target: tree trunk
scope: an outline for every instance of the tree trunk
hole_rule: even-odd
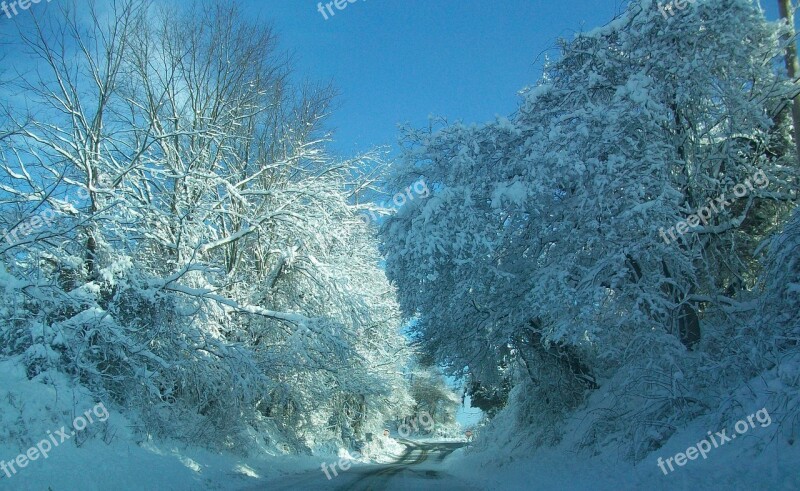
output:
[[[778,0],[780,14],[782,19],[785,19],[790,29],[789,37],[786,48],[785,59],[785,64],[789,78],[794,82],[800,69],[797,56],[797,45],[795,40],[794,19],[793,8],[791,4],[791,0]],[[800,98],[794,97],[792,105],[792,116],[794,133],[794,137],[798,161],[800,164]]]

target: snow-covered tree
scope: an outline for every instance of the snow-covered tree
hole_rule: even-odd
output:
[[[402,371],[408,357],[393,289],[380,268],[375,237],[363,226],[350,199],[356,169],[367,166],[360,157],[340,163],[326,155],[323,122],[334,92],[328,86],[297,85],[270,29],[246,20],[235,6],[202,4],[195,9],[159,9],[149,3],[129,0],[80,15],[66,4],[20,22],[18,36],[29,54],[5,95],[18,90],[25,98],[8,97],[4,108],[12,134],[1,141],[2,221],[11,239],[1,246],[6,304],[0,328],[0,354],[22,357],[32,378],[49,369],[63,370],[94,390],[143,414],[148,430],[233,447],[248,435],[248,425],[277,428],[301,446],[329,439],[354,439],[406,410],[412,403]]]
[[[600,378],[614,377],[626,398],[642,397],[642,420],[673,422],[698,410],[678,384],[669,385],[691,351],[717,350],[718,334],[703,327],[707,318],[718,322],[754,308],[749,296],[759,274],[755,246],[779,224],[793,204],[798,175],[788,127],[774,122],[796,90],[775,68],[782,53],[780,26],[768,23],[757,6],[747,0],[706,0],[665,19],[653,1],[641,0],[608,25],[562,43],[561,58],[547,66],[541,83],[524,91],[517,113],[481,127],[456,124],[429,131],[406,131],[405,165],[396,175],[398,181],[422,176],[435,191],[429,199],[404,209],[385,224],[383,242],[389,276],[398,286],[405,315],[419,315],[422,337],[434,354],[456,373],[467,371],[480,383],[500,388],[505,359],[513,358],[528,417],[544,427],[581,403],[586,389],[596,388]],[[631,439],[635,457],[659,438]],[[674,228],[694,214],[687,227]]]

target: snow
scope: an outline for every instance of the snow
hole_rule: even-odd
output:
[[[464,448],[455,452],[449,468],[450,473],[468,476],[484,490],[534,489],[549,490],[581,490],[616,491],[622,489],[674,490],[679,489],[751,489],[796,490],[800,484],[800,478],[797,474],[797,463],[800,456],[797,446],[774,446],[766,452],[760,452],[755,443],[742,442],[735,447],[721,448],[706,460],[691,461],[666,477],[658,467],[655,459],[648,459],[636,466],[619,460],[612,452],[598,457],[587,457],[560,449],[542,449],[525,455],[521,452],[513,456],[507,456],[501,447],[481,454],[469,454]],[[695,442],[703,428],[695,427],[680,433],[670,441],[669,448],[677,452],[686,450],[685,442]],[[664,456],[668,455],[666,446]]]
[[[512,204],[518,206],[522,206],[528,198],[528,192],[526,186],[521,182],[515,181],[510,183],[502,183],[498,184],[492,196],[491,206],[495,209],[501,209],[504,204]]]
[[[681,489],[750,489],[791,490],[800,489],[800,448],[794,432],[784,424],[792,417],[800,399],[795,390],[785,384],[800,379],[800,354],[732,391],[728,399],[728,407],[713,411],[695,419],[674,433],[661,448],[655,449],[636,463],[622,457],[623,449],[618,440],[609,440],[600,451],[590,452],[581,449],[586,430],[593,421],[602,421],[602,416],[614,402],[607,384],[591,396],[586,406],[570,417],[564,425],[561,442],[553,446],[532,447],[528,435],[520,431],[514,416],[516,407],[507,408],[490,424],[482,428],[474,445],[457,451],[448,463],[449,473],[468,476],[486,490],[528,489],[532,482],[538,490],[594,490],[646,489],[655,491]],[[698,457],[682,466],[664,474],[658,464],[658,458],[665,460],[687,450],[713,433],[726,429],[729,436],[736,433],[735,424],[762,409],[766,412],[754,418],[754,425],[735,438],[708,451],[706,460]],[[787,400],[787,393],[796,396]]]
[[[657,456],[667,457],[683,451],[706,435],[709,428],[698,422],[676,434],[663,448],[636,465],[620,460],[612,447],[600,456],[591,457],[571,451],[564,444],[556,448],[530,449],[518,449],[509,455],[504,445],[493,445],[480,452],[470,452],[468,448],[456,451],[448,469],[451,473],[468,476],[486,490],[530,489],[553,490],[581,490],[616,491],[622,489],[674,490],[679,489],[752,489],[795,490],[800,488],[800,476],[797,471],[800,460],[800,446],[773,442],[764,448],[764,441],[771,435],[762,435],[758,438],[737,440],[732,444],[713,450],[706,460],[689,461],[684,467],[676,467],[674,472],[664,475],[657,465]]]
[[[312,455],[295,455],[264,448],[255,455],[245,457],[227,452],[214,452],[204,447],[203,442],[190,443],[142,437],[135,430],[143,422],[129,420],[116,408],[109,407],[106,422],[95,421],[80,435],[89,437],[83,440],[73,437],[52,449],[46,459],[39,458],[9,477],[0,470],[0,489],[20,490],[73,489],[87,491],[159,489],[170,490],[226,489],[237,490],[300,473],[318,471],[321,462],[332,462],[349,455],[347,449],[339,449],[337,453]],[[46,372],[29,381],[19,360],[8,359],[0,361],[0,461],[10,462],[63,426],[71,427],[73,417],[95,406],[97,402],[90,393],[57,372]],[[379,437],[367,445],[364,452],[369,458],[359,459],[363,463],[390,463],[406,448],[395,439]]]
[[[751,0],[703,0],[665,22],[654,0],[638,0],[611,23],[559,44],[559,60],[547,61],[541,81],[522,91],[518,111],[477,126],[431,118],[428,128],[403,132],[401,156],[385,162],[381,150],[342,160],[325,152],[328,90],[305,90],[270,63],[283,57],[259,56],[272,39],[268,28],[228,10],[151,10],[132,4],[128,20],[88,14],[68,29],[57,8],[41,18],[67,38],[53,43],[46,30],[21,28],[29,49],[5,53],[31,77],[11,77],[0,91],[8,97],[17,88],[28,95],[0,98],[0,162],[1,226],[26,240],[4,244],[0,261],[0,489],[259,489],[267,485],[317,487],[329,462],[358,464],[328,486],[372,485],[395,473],[389,488],[430,488],[541,489],[800,489],[798,426],[800,419],[800,214],[796,207],[797,168],[790,118],[771,118],[781,101],[791,100],[796,88],[778,68],[788,33],[770,22]],[[659,240],[660,227],[681,222],[691,205],[731,194],[726,187],[760,172],[772,182],[768,193],[755,193],[708,218],[714,222],[677,245]],[[452,452],[467,428],[476,436],[467,448]],[[381,193],[394,194],[389,209],[370,201]],[[363,226],[357,214],[368,210],[375,226]],[[460,399],[444,375],[463,384]],[[105,74],[111,60],[121,61],[121,71]],[[186,36],[173,36],[175,24],[185,26]]]

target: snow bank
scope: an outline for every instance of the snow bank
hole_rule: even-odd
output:
[[[797,409],[800,402],[796,387],[791,385],[800,371],[800,359],[795,357],[766,372],[732,393],[719,408],[695,419],[672,435],[661,448],[656,449],[636,464],[622,459],[623,445],[610,434],[601,450],[592,453],[580,449],[589,424],[595,424],[604,410],[605,396],[601,388],[589,400],[588,405],[565,423],[562,440],[556,446],[536,448],[531,442],[533,437],[520,431],[513,408],[502,411],[494,421],[483,429],[480,440],[470,448],[459,450],[455,455],[464,457],[449,460],[451,474],[463,476],[489,490],[525,489],[592,490],[645,489],[652,491],[682,489],[758,489],[791,490],[800,489],[800,445],[796,440]],[[658,458],[665,460],[687,450],[713,433],[726,429],[729,437],[736,433],[734,424],[763,408],[768,410],[771,422],[765,426],[756,419],[754,427],[708,452],[706,459],[696,458],[665,472],[660,469]]]
[[[141,424],[127,418],[106,401],[98,401],[84,388],[74,384],[64,375],[54,371],[44,372],[30,381],[18,359],[0,360],[0,461],[5,462],[8,473],[0,469],[0,489],[27,490],[78,490],[87,491],[160,489],[165,490],[240,489],[256,484],[263,479],[276,479],[283,475],[318,467],[321,457],[261,454],[257,457],[245,459],[231,454],[216,453],[203,448],[202,442],[192,445],[169,441],[155,441],[138,435],[136,430]],[[75,418],[96,407],[99,402],[108,409],[107,418],[101,422],[98,417],[81,432],[71,435]],[[25,454],[43,440],[57,441],[46,458],[38,457],[21,468],[15,462],[18,456]],[[63,427],[68,438],[62,442],[58,434]]]

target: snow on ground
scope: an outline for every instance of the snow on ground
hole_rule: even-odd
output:
[[[365,463],[390,463],[395,461],[397,457],[403,453],[406,447],[393,438],[380,436],[367,443],[361,453],[360,459],[357,453],[354,458],[346,449],[339,449],[338,453],[339,457],[348,458],[354,461]]]
[[[321,471],[321,463],[337,463],[342,457],[352,459],[354,463],[392,463],[406,448],[394,438],[375,437],[363,450],[367,458],[331,447],[329,455],[297,456],[266,449],[258,457],[244,458],[178,442],[143,440],[134,430],[135,425],[112,407],[92,398],[86,390],[76,387],[61,373],[47,373],[29,380],[19,364],[9,360],[0,363],[0,466],[14,464],[16,472],[9,477],[0,469],[0,490],[94,490],[119,489],[198,490],[202,489],[237,490]],[[746,433],[722,446],[709,451],[705,460],[698,458],[664,476],[656,459],[671,457],[704,439],[709,432],[722,429],[714,415],[701,417],[673,435],[665,445],[636,465],[622,460],[612,445],[594,458],[574,451],[581,423],[581,414],[569,421],[565,439],[557,447],[534,450],[528,446],[513,424],[514,418],[500,417],[479,436],[492,443],[478,442],[471,448],[458,450],[442,462],[428,463],[459,479],[486,490],[549,489],[647,489],[653,491],[702,487],[710,489],[751,489],[800,490],[800,443],[786,437],[785,424],[778,424],[782,411],[777,407],[770,413],[771,425],[754,424]],[[733,396],[743,402],[742,417],[778,402],[768,396],[776,381],[766,376]],[[72,436],[74,423],[76,418],[85,420],[86,429]],[[32,457],[21,469],[16,460],[25,453]],[[36,453],[37,445],[49,454],[46,459]],[[752,390],[754,395],[749,407],[744,397]]]
[[[662,447],[656,450],[635,465],[621,458],[620,444],[610,443],[594,456],[575,450],[586,429],[587,422],[601,413],[606,395],[603,388],[593,394],[586,407],[566,422],[563,440],[556,447],[535,449],[525,444],[528,440],[519,430],[514,417],[508,412],[501,413],[492,424],[483,427],[478,435],[482,440],[472,446],[455,452],[454,458],[445,462],[449,473],[479,484],[485,490],[535,489],[540,490],[611,490],[644,489],[651,491],[683,489],[768,490],[800,490],[800,442],[796,441],[797,421],[792,421],[798,405],[797,392],[790,388],[791,381],[800,375],[800,360],[792,359],[752,380],[728,397],[725,408],[697,418],[673,434]],[[674,464],[676,455],[698,445],[703,440],[709,441],[710,433],[718,446],[711,445],[704,460],[700,454],[680,466]],[[672,472],[666,463],[668,458],[673,458]],[[727,443],[717,434],[724,429]],[[659,457],[665,463],[663,472],[659,466]],[[745,422],[739,428],[744,431],[737,433],[739,421]],[[745,423],[752,416],[752,424]]]
[[[6,464],[0,471],[0,489],[48,490],[75,489],[90,490],[113,489],[201,489],[206,482],[219,481],[224,477],[233,482],[276,472],[266,464],[255,469],[232,456],[219,455],[199,448],[190,448],[178,443],[157,443],[138,439],[132,430],[130,421],[103,402],[94,400],[86,391],[75,387],[60,373],[50,372],[29,380],[19,364],[9,360],[0,362],[0,465]],[[83,418],[88,423],[84,431],[73,435],[74,427],[83,427],[83,422],[74,423],[76,417]],[[30,453],[31,460],[18,456]],[[93,417],[90,424],[86,412]],[[25,467],[19,467],[19,458]]]
[[[244,458],[228,453],[218,453],[204,449],[199,441],[197,445],[188,445],[182,442],[149,440],[136,435],[134,424],[111,406],[92,398],[86,390],[74,386],[62,373],[49,372],[29,380],[21,365],[11,360],[0,361],[0,464],[5,463],[10,477],[0,467],[0,490],[75,490],[88,491],[157,489],[162,490],[241,489],[266,481],[319,469],[322,462],[337,462],[339,455],[302,456],[282,454],[280,450],[266,449],[256,457]],[[372,462],[389,462],[406,448],[393,439],[378,438],[366,448]],[[78,416],[85,422],[87,428],[73,436],[74,423]],[[30,452],[33,460],[23,459],[23,468],[16,464],[17,457]],[[46,459],[36,446],[48,453]],[[78,421],[77,428],[83,427],[84,422]]]
[[[496,448],[494,456],[487,452],[471,454],[462,449],[455,452],[447,469],[450,474],[465,478],[487,490],[605,490],[645,489],[652,491],[684,489],[769,490],[800,490],[800,466],[800,449],[798,445],[771,445],[762,452],[755,451],[755,439],[750,442],[737,441],[732,445],[715,449],[706,460],[688,461],[684,467],[675,467],[675,471],[665,476],[657,465],[656,456],[647,459],[635,466],[619,460],[608,454],[593,458],[567,451],[562,448],[520,451],[509,457]],[[655,454],[666,458],[680,452],[703,437],[707,431],[698,425],[678,434],[662,449]]]

